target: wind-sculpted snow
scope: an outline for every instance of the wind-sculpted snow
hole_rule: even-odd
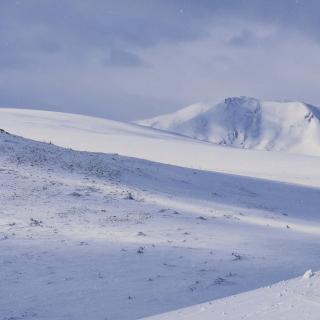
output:
[[[270,102],[260,101],[254,98],[242,97],[226,98],[223,102],[212,106],[207,104],[196,104],[171,114],[137,122],[140,124],[180,134],[197,139],[212,142],[217,144],[249,149],[255,149],[273,151],[284,151],[303,154],[315,155],[320,156],[320,108],[300,102]]]
[[[68,150],[49,144],[31,141],[27,144],[26,140],[20,137],[10,135],[6,135],[1,139],[3,140],[0,146],[0,152],[5,160],[13,164],[20,166],[26,166],[43,168],[47,170],[56,171],[56,170],[67,171],[72,173],[89,175],[104,178],[111,178],[116,180],[120,175],[119,166],[115,164],[120,161],[118,155],[108,155],[96,153],[84,153],[79,156],[79,153]]]
[[[179,310],[165,314],[148,318],[148,320],[210,320],[216,319],[233,320],[245,319],[248,320],[281,320],[285,319],[296,320],[319,320],[320,300],[319,294],[320,290],[320,273],[314,274],[309,271],[305,276],[288,281],[283,281],[274,285],[223,299],[202,304]]]
[[[76,151],[25,139],[1,131],[0,136],[0,280],[2,292],[0,299],[0,319],[78,319],[137,319],[236,294],[300,275],[307,269],[319,270],[320,189],[306,186],[223,173],[167,165],[119,155]]]

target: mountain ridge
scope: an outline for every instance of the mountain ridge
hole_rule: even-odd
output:
[[[172,113],[145,120],[137,121],[138,124],[184,135],[195,139],[207,141],[217,144],[237,147],[247,149],[254,149],[272,151],[285,151],[295,153],[320,156],[320,108],[303,102],[284,102],[262,101],[255,98],[242,96],[227,98],[217,104],[212,105],[205,103],[197,103]]]

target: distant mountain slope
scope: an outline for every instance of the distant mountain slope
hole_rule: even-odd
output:
[[[161,116],[146,120],[138,121],[139,124],[173,132],[197,139],[212,142],[217,144],[226,145],[242,148],[276,151],[286,151],[296,153],[320,156],[320,108],[300,102],[270,102],[260,101],[254,98],[242,97],[226,98],[223,102],[212,106],[204,103],[195,104],[171,114]]]

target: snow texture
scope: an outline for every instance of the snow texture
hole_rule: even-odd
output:
[[[215,319],[232,320],[244,319],[249,320],[281,320],[319,320],[320,300],[319,294],[320,290],[320,275],[319,273],[313,278],[302,279],[298,278],[288,281],[283,281],[274,285],[223,299],[206,303],[169,313],[153,317],[147,318],[149,320],[211,320]]]

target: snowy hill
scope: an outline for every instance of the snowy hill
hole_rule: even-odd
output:
[[[316,107],[300,102],[273,102],[259,101],[258,99],[245,97],[226,98],[223,102],[212,106],[212,105],[201,103],[193,105],[173,113],[146,120],[138,121],[138,123],[144,125],[181,134],[190,137],[201,140],[208,141],[218,144],[250,149],[281,151],[320,156],[320,109]]]
[[[72,114],[33,110],[11,109],[0,109],[0,128],[23,137],[39,141],[51,142],[60,146],[81,151],[112,153],[178,166],[266,179],[315,186],[320,186],[319,158],[314,157],[272,152],[239,149],[220,146],[146,127],[104,119]]]
[[[236,294],[300,275],[307,269],[319,270],[320,194],[318,188],[235,175],[168,165],[112,154],[74,151],[0,132],[0,211],[1,215],[0,232],[1,255],[0,282],[5,291],[0,298],[1,319],[17,319],[50,320],[59,319],[78,320],[97,319],[128,320],[141,318]],[[62,122],[56,136],[65,136],[73,131]],[[175,145],[192,149],[192,145],[182,140]],[[289,306],[301,306],[302,302],[293,297]],[[292,157],[301,160],[318,158]],[[290,166],[290,154],[286,165]]]
[[[148,320],[180,320],[184,319],[193,320],[210,320],[214,319],[235,320],[241,319],[252,320],[281,320],[285,319],[296,320],[319,320],[320,300],[319,294],[320,290],[320,275],[307,272],[305,276],[288,281],[283,281],[275,285],[215,301],[210,302],[161,315],[148,318]]]

